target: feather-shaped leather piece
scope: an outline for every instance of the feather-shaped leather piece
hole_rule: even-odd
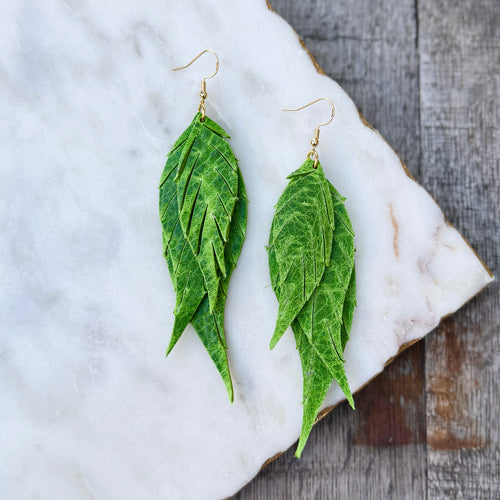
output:
[[[178,161],[176,175],[180,225],[201,269],[208,294],[211,313],[215,306],[220,288],[220,281],[227,275],[223,249],[228,241],[231,216],[236,202],[238,190],[238,166],[235,156],[225,139],[230,138],[224,130],[208,118],[201,122],[201,114],[198,113],[191,124]]]
[[[354,404],[345,373],[343,353],[350,332],[355,304],[354,235],[343,199],[325,177],[320,165],[315,170],[313,160],[308,160],[290,176],[291,180],[276,206],[268,250],[271,281],[279,303],[277,327],[270,346],[275,345],[291,317],[291,326],[294,333],[303,371],[303,419],[300,439],[295,455],[300,456],[331,383],[336,380],[353,408]],[[304,256],[303,269],[288,271],[295,266],[296,255]],[[302,294],[295,292],[301,290]]]
[[[307,160],[300,168],[287,177],[291,180],[278,201],[272,224],[268,249],[270,261],[270,269],[273,288],[279,287],[280,292],[278,317],[270,348],[275,346],[285,331],[308,300],[320,281],[324,271],[330,260],[332,238],[334,225],[333,206],[328,184],[320,165],[314,170],[312,160]]]
[[[167,351],[167,356],[189,323],[194,327],[222,377],[231,401],[233,400],[233,391],[226,352],[226,345],[223,322],[225,302],[230,276],[236,265],[245,238],[247,211],[247,198],[244,184],[236,159],[225,139],[229,137],[221,127],[207,117],[202,121],[199,112],[189,127],[183,132],[170,151],[160,182],[160,198],[159,207],[163,233],[163,248],[176,294],[175,320],[172,335]]]

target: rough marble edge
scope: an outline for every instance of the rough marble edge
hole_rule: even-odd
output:
[[[443,216],[445,223],[457,232],[483,266],[490,277],[494,278],[494,275],[474,249],[466,239],[450,222],[435,199],[426,191],[427,193],[439,208]],[[358,109],[360,119],[364,125],[378,134],[391,149],[398,158],[405,173],[415,182],[417,182],[411,174],[401,158],[388,142],[385,139],[379,131],[369,123]],[[315,58],[296,31],[291,26],[291,28],[296,35],[302,48],[306,51],[318,73],[325,76],[329,76],[318,63]],[[400,354],[412,345],[421,340],[424,337],[419,337],[401,345],[396,355],[388,359],[384,366],[384,368],[391,364]],[[326,416],[337,406],[346,399],[345,398],[336,404],[325,408],[321,410],[316,419],[315,424]],[[265,460],[260,469],[262,470],[288,450],[284,450]],[[383,370],[376,374],[364,384],[355,391],[357,393],[375,379]],[[273,8],[269,0],[266,0],[267,8],[280,17]],[[487,283],[475,294],[468,299],[467,302],[481,292],[490,283]],[[457,311],[453,311],[440,318],[438,325],[445,319]],[[240,492],[253,478],[243,485]],[[234,495],[239,493],[235,491]]]

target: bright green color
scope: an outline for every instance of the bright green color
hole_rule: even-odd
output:
[[[342,198],[325,177],[320,163],[315,170],[313,161],[309,159],[288,177],[290,181],[279,199],[272,224],[268,249],[269,263],[272,285],[279,302],[279,309],[275,332],[271,341],[271,349],[275,346],[288,326],[292,326],[303,369],[303,416],[301,433],[296,453],[299,458],[332,381],[336,379],[353,409],[354,404],[345,373],[343,353],[350,332],[356,300],[356,291],[354,261],[354,233]]]
[[[201,114],[197,113],[192,123],[181,135],[170,151],[160,182],[160,195],[159,208],[163,231],[163,248],[176,294],[175,320],[172,334],[167,351],[168,355],[189,323],[193,326],[216,366],[224,382],[231,402],[233,401],[233,390],[226,352],[226,344],[223,324],[225,303],[230,276],[236,265],[245,238],[247,211],[247,198],[244,183],[235,157],[226,141],[229,137],[223,129],[207,117],[201,122]]]

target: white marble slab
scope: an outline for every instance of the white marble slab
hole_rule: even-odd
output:
[[[265,460],[290,446],[298,437],[301,419],[301,369],[292,334],[288,332],[272,353],[268,348],[278,307],[271,288],[265,249],[274,205],[287,182],[285,176],[303,162],[314,125],[329,113],[321,104],[300,114],[282,113],[281,106],[298,106],[325,95],[336,104],[336,119],[322,131],[319,152],[326,175],[346,198],[356,235],[359,301],[346,354],[348,379],[355,390],[378,372],[402,344],[424,335],[492,279],[426,192],[406,175],[396,155],[377,133],[363,125],[353,103],[334,81],[318,74],[288,24],[267,9],[265,1],[219,0],[150,1],[12,0],[3,4],[0,20],[0,215],[0,376],[0,498],[83,499],[212,499],[229,496],[255,475]],[[187,62],[204,48],[215,48],[221,59],[220,73],[208,83],[207,113],[232,135],[231,145],[240,161],[249,196],[248,237],[231,282],[226,317],[228,351],[235,388],[235,403],[230,405],[223,385],[202,344],[189,328],[167,360],[164,356],[173,321],[174,293],[163,257],[157,187],[167,151],[196,111],[200,77],[214,65],[208,55],[184,72],[172,73],[170,68]],[[343,395],[334,385],[324,405],[337,403]]]

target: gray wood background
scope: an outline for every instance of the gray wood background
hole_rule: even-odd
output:
[[[270,0],[272,7],[294,27],[323,69],[346,89],[368,121],[380,131],[405,162],[412,175],[432,194],[454,226],[461,231],[496,276],[499,271],[500,225],[499,207],[500,185],[500,0]],[[500,499],[499,397],[500,363],[499,315],[500,287],[494,283],[420,342],[408,349],[379,376],[356,396],[357,412],[351,411],[344,403],[315,426],[301,460],[293,459],[293,448],[273,462],[236,496],[234,500],[322,499]]]

